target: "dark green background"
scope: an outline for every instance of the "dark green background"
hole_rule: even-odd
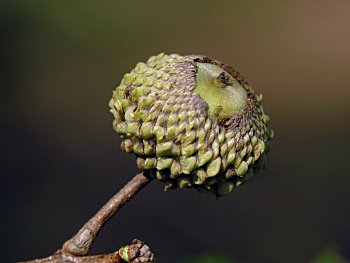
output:
[[[1,162],[0,195],[1,199],[0,236],[1,261],[10,262],[48,255],[61,246],[112,194],[136,173],[135,158],[120,151],[118,139],[111,127],[112,118],[107,106],[112,91],[124,74],[132,69],[136,63],[160,52],[186,54],[204,54],[232,65],[245,75],[256,91],[264,94],[265,111],[271,116],[271,124],[276,134],[264,173],[255,177],[228,196],[219,200],[193,191],[176,190],[164,193],[160,182],[154,182],[144,190],[110,221],[98,238],[92,252],[101,253],[112,251],[136,237],[146,241],[156,253],[159,262],[173,263],[185,258],[208,253],[223,255],[244,263],[292,263],[312,262],[322,250],[330,246],[335,248],[345,257],[350,257],[350,176],[348,167],[350,158],[350,1],[67,1],[23,1],[2,1],[0,8],[1,51],[1,103],[0,110]]]

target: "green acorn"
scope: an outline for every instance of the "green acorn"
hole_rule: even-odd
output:
[[[254,171],[262,160],[267,149],[267,145],[272,136],[272,132],[267,125],[270,118],[264,114],[262,103],[262,96],[256,96],[244,77],[231,67],[207,57],[197,55],[181,56],[176,54],[168,55],[162,53],[156,56],[152,56],[146,63],[138,63],[132,71],[124,76],[120,84],[113,92],[109,105],[114,116],[113,126],[115,130],[122,138],[121,149],[127,152],[136,154],[138,167],[143,170],[150,170],[157,179],[165,182],[165,189],[178,187],[183,188],[191,187],[221,195],[231,192],[233,188],[243,183]]]

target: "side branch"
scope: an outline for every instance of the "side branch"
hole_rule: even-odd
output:
[[[46,258],[38,259],[30,261],[22,262],[23,263],[123,263],[127,262],[134,263],[150,263],[155,262],[154,255],[150,250],[148,246],[141,241],[136,239],[131,242],[131,244],[123,247],[113,253],[100,255],[88,256],[74,256],[66,253],[61,250],[59,250],[52,255]]]

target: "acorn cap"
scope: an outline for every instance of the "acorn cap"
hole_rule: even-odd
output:
[[[115,131],[122,137],[121,149],[127,152],[136,154],[138,168],[145,170],[150,170],[157,179],[165,182],[165,189],[178,187],[183,188],[191,187],[221,195],[231,192],[233,188],[243,183],[259,167],[273,133],[267,126],[269,119],[264,113],[262,105],[262,96],[256,96],[244,77],[230,66],[204,56],[195,55],[181,56],[176,54],[168,55],[162,53],[156,56],[152,56],[146,63],[139,62],[131,72],[126,74],[119,85],[113,92],[109,105],[114,118],[113,125]]]

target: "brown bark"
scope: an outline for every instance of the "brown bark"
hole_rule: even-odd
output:
[[[90,263],[94,262],[99,263],[120,263],[124,262],[117,251],[114,253],[101,255],[91,256],[75,256],[68,254],[65,253],[60,250],[59,250],[52,255],[46,258],[38,259],[22,262],[23,263]]]
[[[141,241],[136,239],[129,245],[125,246],[121,248],[117,251],[113,253],[100,255],[88,256],[76,256],[66,253],[61,250],[56,251],[54,254],[46,258],[38,259],[30,261],[22,262],[23,263],[120,263],[124,262],[137,263],[150,263],[155,261],[154,256],[147,245],[146,245]]]

